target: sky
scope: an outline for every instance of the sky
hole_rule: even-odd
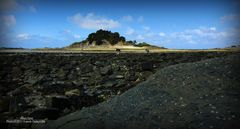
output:
[[[196,49],[219,48],[227,47],[233,45],[238,45],[240,42],[240,11],[239,13],[240,3],[235,0],[100,0],[15,0],[0,0],[0,47],[42,48],[45,47],[58,48],[67,46],[74,42],[82,41],[91,33],[100,29],[109,30],[113,32],[118,32],[128,40],[135,40],[138,42],[146,42],[158,46],[177,49]]]

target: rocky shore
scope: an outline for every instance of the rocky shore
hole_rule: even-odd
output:
[[[75,112],[48,123],[40,129],[100,129],[160,129],[239,129],[240,127],[239,120],[240,122],[240,81],[239,83],[240,75],[240,54],[219,58],[204,60],[199,62],[179,64],[163,68],[159,70],[145,82],[139,84],[126,92],[96,106],[85,108],[80,111]]]
[[[220,57],[224,57],[233,53],[229,52],[224,52],[172,53],[123,53],[119,54],[111,53],[31,53],[0,53],[0,97],[0,113],[1,123],[5,123],[7,119],[14,119],[23,116],[29,116],[35,119],[44,119],[53,120],[86,107],[92,106],[115,97],[134,87],[141,82],[146,80],[158,70],[168,66],[181,63],[194,62],[211,58]],[[12,124],[4,124],[10,128],[15,128],[16,125]],[[24,127],[30,125],[21,125]]]

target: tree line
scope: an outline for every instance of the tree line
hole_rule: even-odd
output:
[[[90,42],[88,43],[91,44],[94,42],[97,44],[95,45],[101,45],[105,42],[102,40],[106,40],[112,45],[114,45],[120,42],[122,42],[126,44],[127,45],[139,46],[140,47],[147,46],[151,46],[151,45],[145,42],[139,43],[136,42],[136,40],[131,41],[130,39],[130,41],[126,41],[125,37],[121,36],[120,35],[118,32],[113,32],[106,30],[104,30],[100,29],[93,33],[89,34],[87,38],[84,40],[80,42],[75,42],[69,46],[77,46],[81,44],[82,43]]]

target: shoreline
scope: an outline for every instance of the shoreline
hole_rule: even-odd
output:
[[[0,53],[118,53],[114,50],[98,50],[94,49],[88,50],[83,50],[69,49],[59,50],[41,49],[2,49],[1,48]],[[150,48],[150,52],[147,54],[153,53],[173,53],[192,52],[240,52],[240,49],[195,49],[197,50],[189,49],[155,49],[151,50]],[[119,53],[146,53],[147,55],[146,51],[144,50],[134,50],[124,49]]]

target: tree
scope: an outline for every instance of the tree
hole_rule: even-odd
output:
[[[103,42],[103,40],[105,40],[109,41],[111,45],[117,44],[117,43],[121,41],[125,42],[125,38],[123,36],[119,36],[121,35],[117,32],[112,33],[111,31],[103,30],[101,29],[99,30],[94,33],[89,34],[87,38],[87,40],[88,40],[90,44],[94,41],[95,41],[97,45],[101,45]]]
[[[125,42],[126,41],[125,37],[121,36],[120,37],[120,41]]]

